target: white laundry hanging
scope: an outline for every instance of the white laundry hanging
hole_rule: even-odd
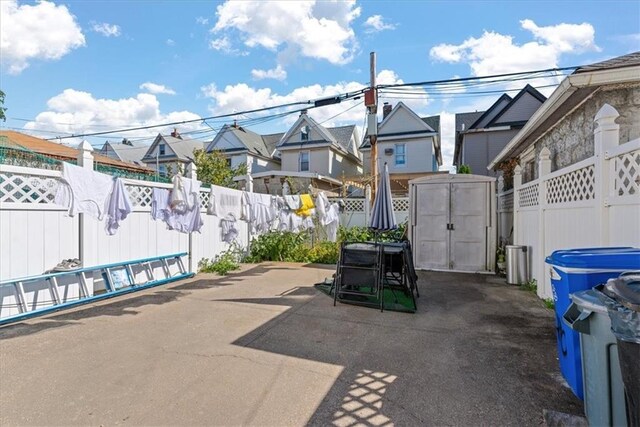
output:
[[[165,189],[154,188],[151,206],[151,215],[154,220],[160,219],[166,223],[168,229],[178,231],[184,233],[199,232],[204,223],[201,217],[199,193],[201,185],[199,181],[175,175],[173,179],[173,188],[171,192]]]
[[[230,213],[220,220],[221,234],[221,240],[227,243],[232,243],[238,236],[239,232],[236,226],[236,217]]]
[[[158,220],[159,219],[166,222],[167,218],[170,214],[170,194],[169,190],[162,188],[153,188],[152,196],[151,209],[151,215],[154,220]]]
[[[85,213],[99,220],[103,219],[108,206],[109,197],[113,188],[113,177],[105,174],[64,162],[63,164],[62,177],[63,180],[58,187],[55,197],[54,202],[68,209],[68,215],[72,217],[79,213]]]
[[[212,185],[210,189],[209,200],[207,206],[207,214],[210,215],[218,216],[218,212],[220,211],[220,207],[218,206],[218,202],[216,194],[214,190],[214,186]]]
[[[114,235],[119,227],[119,223],[126,218],[133,208],[124,184],[123,180],[119,178],[115,178],[113,181],[113,188],[108,202],[106,228],[107,234]]]
[[[276,202],[271,195],[266,194],[242,192],[242,219],[248,222],[252,234],[264,233],[270,230],[278,217],[277,210],[274,206]]]

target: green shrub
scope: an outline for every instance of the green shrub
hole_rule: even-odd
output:
[[[212,273],[214,272],[220,275],[225,275],[232,271],[236,270],[240,268],[239,261],[239,254],[235,248],[230,248],[230,249],[218,255],[213,259],[204,258],[198,262],[199,272]]]
[[[356,226],[348,228],[340,226],[338,233],[338,242],[344,242],[372,241],[376,240],[376,235],[372,230],[367,227]],[[407,223],[405,222],[398,225],[398,229],[385,232],[379,234],[377,240],[383,242],[398,241],[402,240],[405,234]]]
[[[470,166],[466,164],[461,164],[463,165],[458,166],[457,173],[460,174],[472,174]]]
[[[308,262],[314,263],[327,264],[333,264],[337,263],[339,254],[339,246],[337,243],[326,241],[316,243],[313,247],[308,249]]]
[[[307,261],[305,246],[305,241],[308,239],[306,233],[295,233],[286,231],[284,232],[275,231],[263,234],[252,240],[250,247],[250,252],[245,262],[251,262],[256,263],[264,261],[276,261],[303,262]]]
[[[545,305],[548,309],[554,310],[555,309],[555,305],[554,300],[549,298],[550,299],[545,299],[543,300]]]

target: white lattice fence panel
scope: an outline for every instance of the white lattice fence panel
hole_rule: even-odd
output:
[[[520,207],[530,207],[538,205],[539,186],[536,182],[536,184],[528,186],[529,187],[522,188],[518,190],[519,204]]]
[[[135,207],[150,207],[152,202],[153,196],[153,191],[152,187],[133,185],[127,185],[126,188],[129,194],[131,203]]]
[[[345,199],[333,198],[328,198],[331,203],[338,202],[344,202],[344,212],[364,212],[365,199],[351,199],[347,198]]]
[[[591,165],[551,179],[546,182],[547,190],[547,203],[552,204],[565,203],[592,200],[595,198],[595,167]]]
[[[499,200],[498,210],[502,212],[509,212],[513,210],[514,198],[513,193],[508,193],[510,194],[500,195],[498,200]]]
[[[395,198],[397,199],[393,199],[393,206],[394,212],[405,212],[409,211],[409,199],[407,198]]]
[[[53,203],[59,183],[57,178],[32,175],[28,175],[8,173],[0,173],[0,202],[5,203],[33,203],[46,204]]]
[[[207,192],[201,192],[199,193],[200,197],[199,198],[201,209],[206,209],[210,199],[210,191],[205,191]]]
[[[636,150],[628,153],[623,154],[615,158],[614,167],[614,193],[619,196],[636,195],[640,194],[640,150]]]

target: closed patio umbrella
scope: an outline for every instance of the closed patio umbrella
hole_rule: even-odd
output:
[[[381,232],[396,229],[397,225],[393,208],[388,167],[386,161],[384,167],[381,173],[375,197],[375,199],[371,215],[370,228],[377,232]]]

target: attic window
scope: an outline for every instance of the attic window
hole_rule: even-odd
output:
[[[159,147],[159,155],[165,155],[165,146],[164,144],[160,144]]]
[[[309,139],[309,127],[307,126],[303,126],[301,129],[301,140],[304,141],[308,141]]]

